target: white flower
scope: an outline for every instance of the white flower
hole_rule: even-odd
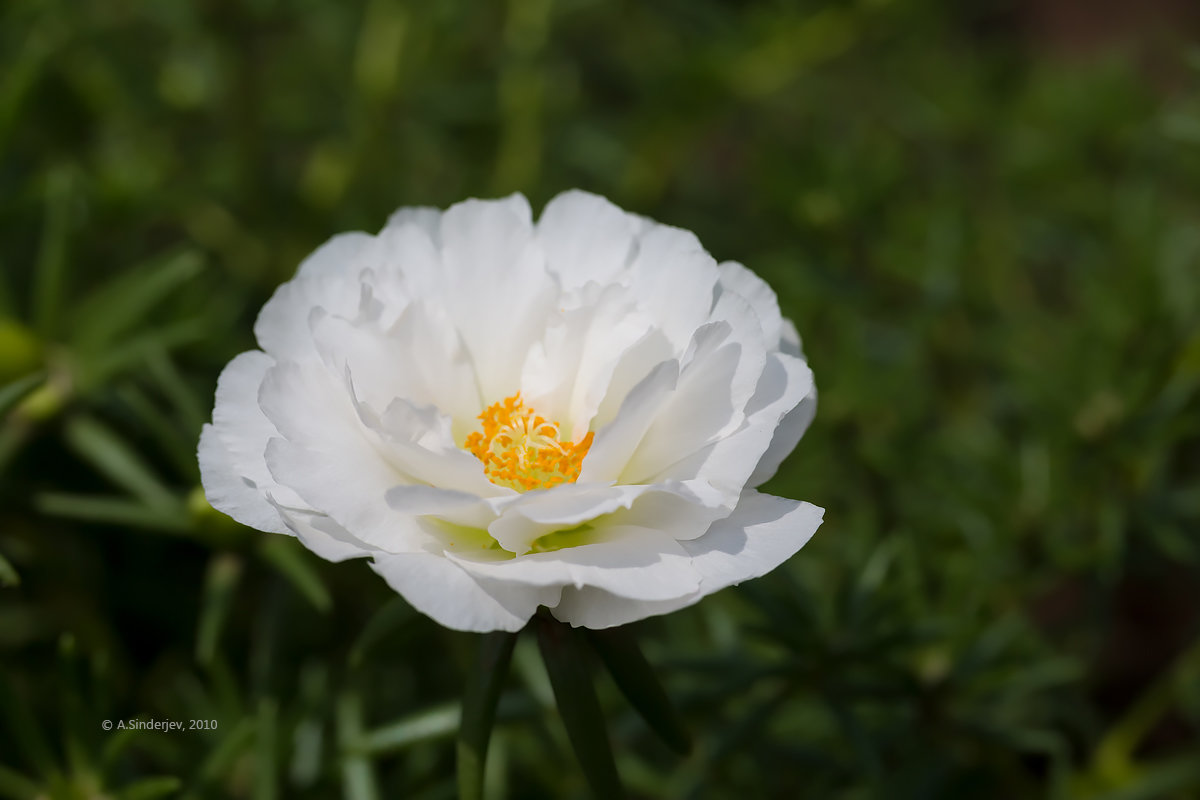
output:
[[[794,554],[821,524],[821,508],[755,492],[796,444],[815,411],[816,392],[793,325],[781,316],[773,290],[739,263],[715,263],[693,234],[624,212],[600,197],[572,190],[552,200],[535,226],[525,197],[463,202],[448,209],[401,208],[377,236],[353,232],[334,237],[310,256],[262,309],[254,330],[261,349],[236,356],[219,378],[212,424],[205,426],[198,449],[204,487],[211,504],[249,527],[293,535],[329,561],[370,555],[373,568],[412,605],[445,626],[468,631],[518,630],[542,604],[571,625],[603,628],[682,608],[721,588],[764,574]]]

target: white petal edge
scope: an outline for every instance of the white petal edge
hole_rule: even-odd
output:
[[[729,586],[764,575],[782,564],[807,543],[822,521],[824,510],[808,503],[747,491],[730,517],[715,523],[705,535],[695,540],[680,543],[692,557],[692,565],[702,579],[699,590],[677,599],[656,602],[632,600],[592,587],[565,587],[559,605],[551,609],[555,617],[576,627],[600,629],[622,625],[648,617],[664,614],[692,605],[704,597]]]
[[[780,420],[770,443],[747,481],[748,487],[757,487],[775,475],[785,458],[793,451],[815,417],[817,406],[817,392],[815,383],[809,392],[798,405],[793,408]]]
[[[206,423],[203,428],[198,447],[198,456],[202,485],[209,503],[217,510],[229,516],[239,523],[260,530],[276,533],[291,533],[263,493],[254,482],[240,474],[233,464],[231,455],[220,439],[214,426]]]
[[[590,282],[609,284],[626,267],[634,248],[634,236],[638,226],[636,219],[603,197],[578,190],[569,190],[558,195],[546,205],[536,226],[536,234],[546,255],[549,270],[558,275],[564,288],[572,289]]]
[[[277,358],[302,358],[315,354],[307,320],[313,308],[321,307],[335,314],[350,314],[357,307],[361,291],[359,273],[369,262],[368,253],[375,246],[375,238],[364,232],[338,234],[323,244],[300,264],[295,278],[279,286],[260,311],[254,325],[254,334],[261,348]]]
[[[504,584],[475,578],[441,554],[422,552],[377,556],[371,566],[396,591],[417,610],[444,626],[456,630],[481,633],[499,630],[514,632],[522,629],[540,605],[557,605],[560,592],[557,587],[536,587],[514,584]]]
[[[247,351],[236,356],[223,370],[218,380],[212,425],[205,425],[198,448],[202,484],[212,505],[241,523],[263,530],[280,533],[288,532],[267,500],[268,490],[286,504],[302,508],[304,504],[294,492],[277,484],[266,465],[265,451],[268,440],[278,434],[259,406],[257,396],[265,376],[274,365],[274,359],[260,351]]]
[[[323,559],[333,562],[338,562],[353,558],[364,557],[373,553],[375,549],[359,540],[328,516],[320,513],[290,509],[273,503],[290,530],[297,536],[305,547]]]

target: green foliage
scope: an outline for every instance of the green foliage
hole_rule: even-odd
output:
[[[644,797],[917,797],[1194,798],[1200,796],[1200,278],[1200,55],[1165,33],[1139,59],[1136,33],[1107,55],[1070,59],[1022,12],[937,0],[791,3],[533,1],[501,3],[29,0],[0,7],[0,798],[451,798],[462,687],[477,641],[439,628],[400,601],[362,563],[326,564],[289,540],[245,530],[210,509],[199,491],[194,449],[222,364],[251,346],[254,312],[322,239],[347,229],[377,229],[394,207],[524,191],[537,208],[559,190],[580,185],[640,213],[693,230],[719,259],[736,258],[765,276],[803,335],[822,395],[815,425],[767,489],[826,507],[826,523],[802,553],[774,574],[634,628],[694,743],[686,757],[667,749],[630,704],[674,730],[636,668],[619,687],[597,671],[596,686],[621,783]],[[588,790],[552,694],[581,675],[559,664],[549,676],[525,635],[500,693],[483,785],[486,797],[586,797]],[[133,718],[209,722],[195,730],[101,729]]]

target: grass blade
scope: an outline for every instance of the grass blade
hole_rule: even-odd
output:
[[[34,325],[38,333],[45,337],[51,336],[56,332],[63,299],[67,257],[67,240],[69,235],[71,202],[75,184],[71,171],[67,166],[61,166],[51,171],[47,177],[45,203],[45,218],[39,254],[34,275],[32,304]]]
[[[349,664],[353,667],[359,666],[367,654],[381,641],[399,629],[401,637],[413,628],[413,623],[420,622],[421,616],[401,597],[395,597],[382,606],[368,621],[352,646],[348,658]]]
[[[278,710],[276,702],[269,698],[262,698],[259,703],[255,738],[254,795],[255,800],[274,800],[278,795],[276,753],[276,733]]]
[[[24,697],[18,693],[13,685],[7,682],[0,682],[0,718],[5,724],[11,734],[10,740],[15,743],[26,763],[40,774],[47,775],[53,773],[56,769],[55,761],[43,727],[33,713]]]
[[[146,505],[161,511],[178,513],[182,517],[185,512],[172,492],[161,483],[154,470],[147,466],[140,456],[119,437],[113,430],[93,419],[77,415],[67,423],[64,430],[66,442],[79,455],[113,483],[127,490],[142,500]]]
[[[90,294],[73,316],[71,337],[77,348],[93,351],[101,350],[142,319],[180,286],[200,272],[203,265],[203,258],[195,251],[186,250],[163,257],[154,258],[151,262],[122,274]]]
[[[198,662],[207,665],[211,664],[215,658],[219,637],[229,613],[242,571],[242,561],[236,556],[227,553],[215,555],[211,560],[207,571],[197,632],[196,655]]]
[[[171,459],[179,474],[195,480],[198,475],[196,444],[200,428],[191,429],[181,425],[178,419],[157,405],[137,386],[130,382],[116,387],[115,395],[129,410],[159,446],[161,451]]]
[[[206,409],[197,401],[195,390],[188,385],[166,350],[152,353],[148,360],[149,373],[182,420],[187,430],[185,435],[193,441],[198,437],[200,429],[210,416],[210,409]]]
[[[274,568],[304,597],[321,613],[327,613],[332,605],[332,599],[327,589],[314,568],[305,550],[292,537],[282,536],[264,537],[258,549],[263,558]]]
[[[116,793],[116,800],[155,800],[178,792],[183,783],[177,778],[172,776],[159,776],[142,779]]]
[[[0,798],[7,800],[33,800],[42,795],[41,788],[32,780],[0,764]]]
[[[190,519],[180,511],[168,512],[161,509],[148,507],[139,502],[125,497],[93,496],[46,492],[35,496],[34,504],[39,512],[47,515],[80,520],[98,524],[110,524],[178,534],[188,533],[191,529]]]
[[[210,328],[205,319],[195,318],[168,324],[117,344],[102,354],[80,364],[80,369],[77,375],[79,385],[85,390],[101,386],[118,374],[134,365],[153,357],[156,353],[189,343],[202,340],[210,334]]]
[[[407,716],[400,720],[375,729],[364,734],[359,744],[355,746],[355,751],[371,755],[397,751],[421,742],[450,737],[458,730],[462,719],[460,703],[448,703]]]
[[[607,668],[621,692],[660,738],[680,755],[687,755],[691,750],[690,737],[650,664],[646,660],[632,634],[625,628],[586,631],[587,638]]]
[[[376,783],[372,762],[366,755],[356,750],[355,745],[362,740],[362,726],[361,705],[358,695],[353,693],[345,693],[337,702],[337,732],[341,757],[343,796],[349,800],[378,800],[380,796]]]
[[[4,415],[41,384],[45,377],[44,372],[37,372],[6,384],[0,388],[0,418]]]
[[[8,560],[0,553],[0,588],[14,587],[20,585],[20,577],[16,570]]]
[[[216,783],[235,767],[238,759],[252,743],[255,733],[255,725],[252,719],[244,718],[231,729],[213,748],[203,762],[198,770],[196,779],[189,785],[189,790],[184,798],[197,798],[202,796],[201,788]]]

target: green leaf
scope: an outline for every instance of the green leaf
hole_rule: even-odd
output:
[[[77,381],[83,391],[103,385],[114,376],[136,364],[140,364],[157,353],[185,344],[201,340],[210,334],[210,327],[203,318],[192,318],[168,324],[126,340],[95,357],[79,363]]]
[[[165,797],[178,791],[183,784],[178,778],[171,776],[160,776],[141,779],[116,793],[116,800],[154,800],[158,798]]]
[[[56,28],[45,26],[26,36],[16,56],[6,64],[0,79],[0,153],[2,153],[15,122],[20,116],[21,108],[27,98],[35,94],[33,90],[38,84],[38,79],[47,63],[57,51],[61,38]]]
[[[4,270],[4,260],[0,257],[0,316],[16,317],[17,313],[16,305],[13,295],[12,289],[7,278],[8,273]]]
[[[515,633],[495,632],[480,636],[475,659],[464,690],[457,750],[457,781],[460,800],[482,800],[484,787],[486,755],[501,687],[506,677],[517,637]]]
[[[45,378],[45,373],[39,371],[6,384],[0,388],[0,418],[5,415],[23,399],[43,382]]]
[[[1156,800],[1173,797],[1195,797],[1194,790],[1200,789],[1200,760],[1193,754],[1138,765],[1136,769],[1117,789],[1103,793],[1090,792],[1078,795],[1090,797],[1094,800]]]
[[[99,524],[112,524],[179,534],[188,533],[191,528],[191,519],[181,514],[150,507],[125,497],[93,496],[46,492],[34,496],[34,507],[43,514],[86,521]]]
[[[20,585],[20,577],[16,570],[8,560],[0,553],[0,587],[14,587]]]
[[[539,614],[534,620],[541,652],[553,689],[560,717],[594,795],[601,800],[624,796],[608,739],[604,719],[597,700],[585,652],[578,632],[565,624]]]
[[[11,735],[8,739],[14,743],[28,765],[45,775],[55,772],[55,762],[43,728],[33,714],[25,697],[14,691],[14,687],[9,681],[0,681],[0,720],[4,721]]]
[[[646,660],[631,632],[625,628],[611,628],[604,630],[586,630],[586,636],[612,676],[619,689],[652,729],[673,749],[681,755],[687,755],[691,750],[690,737],[650,664]]]
[[[201,608],[197,631],[196,658],[201,663],[207,665],[212,663],[216,653],[219,637],[229,613],[242,571],[242,560],[235,555],[223,553],[213,556],[209,563],[201,603]]]
[[[510,784],[509,773],[509,748],[507,730],[493,730],[489,751],[489,757],[485,765],[484,796],[492,800],[505,800],[508,796],[508,789]]]
[[[423,618],[402,598],[397,596],[391,599],[371,616],[349,651],[348,661],[353,668],[359,666],[367,654],[377,643],[390,636],[399,629],[411,630],[416,626],[412,625]]]
[[[125,272],[90,294],[74,313],[72,323],[72,340],[77,348],[94,352],[101,350],[125,331],[132,327],[174,291],[200,271],[203,265],[202,255],[190,249],[154,258],[150,262]]]
[[[31,331],[19,322],[0,313],[0,384],[5,384],[23,377],[38,370],[45,361],[43,342]]]
[[[86,667],[83,662],[75,635],[67,630],[58,636],[57,678],[55,686],[59,706],[62,729],[59,746],[65,757],[65,763],[72,774],[89,774],[94,772],[93,757],[82,737],[84,731],[94,726],[94,717],[85,710],[84,696],[87,691]]]
[[[0,797],[10,800],[34,800],[42,794],[40,788],[33,780],[0,764]]]
[[[327,613],[332,605],[331,596],[313,566],[307,551],[292,537],[279,535],[263,538],[259,548],[260,555],[285,578],[291,583],[294,588],[312,604],[315,609],[322,613]]]
[[[826,704],[833,719],[840,729],[855,755],[855,770],[862,775],[864,781],[876,786],[882,791],[882,769],[879,754],[870,736],[852,709],[838,696],[831,696],[826,699]]]
[[[206,757],[198,770],[196,779],[189,787],[189,791],[186,797],[197,797],[201,794],[196,790],[203,786],[217,782],[233,769],[238,759],[252,743],[255,733],[255,725],[252,719],[244,718],[223,736]]]
[[[343,795],[348,800],[376,800],[380,797],[371,760],[364,754],[355,750],[355,744],[362,739],[362,725],[361,702],[357,693],[347,692],[338,699],[336,712],[338,741],[341,754],[341,763]]]
[[[70,232],[70,212],[76,185],[71,168],[66,166],[59,166],[51,171],[46,179],[45,216],[38,259],[34,272],[32,306],[34,323],[38,333],[45,337],[52,335],[57,329],[63,298],[63,288],[67,258],[67,242]]]
[[[200,426],[181,425],[178,418],[150,400],[146,393],[130,381],[116,387],[115,394],[166,455],[170,457],[179,474],[194,479],[198,474],[196,447]]]
[[[182,420],[186,430],[182,434],[193,442],[209,416],[208,410],[197,401],[195,391],[189,386],[171,358],[165,350],[150,353],[148,360],[149,373]]]
[[[288,781],[294,789],[302,789],[313,786],[325,768],[326,712],[330,702],[330,670],[328,664],[320,660],[307,660],[299,671],[296,691],[291,695],[299,701],[299,718],[295,720],[290,739],[290,762],[288,768]]]
[[[400,750],[420,742],[450,737],[459,729],[462,717],[460,703],[448,703],[409,715],[395,722],[382,726],[364,734],[361,739],[353,748],[357,752],[373,755]]]
[[[65,439],[69,446],[113,483],[124,488],[139,498],[147,505],[158,510],[177,513],[182,519],[186,513],[179,500],[158,478],[156,472],[113,430],[93,419],[82,416],[76,416],[69,420],[64,429]]]
[[[1160,675],[1108,730],[1097,745],[1093,755],[1093,770],[1097,775],[1107,777],[1121,776],[1134,771],[1134,755],[1142,742],[1162,719],[1177,707],[1179,699],[1186,689],[1200,682],[1200,639],[1196,639],[1189,647],[1176,657],[1168,669]]]
[[[254,800],[274,800],[278,795],[276,753],[276,733],[278,710],[276,702],[269,698],[262,698],[259,703],[255,736],[254,787]]]

